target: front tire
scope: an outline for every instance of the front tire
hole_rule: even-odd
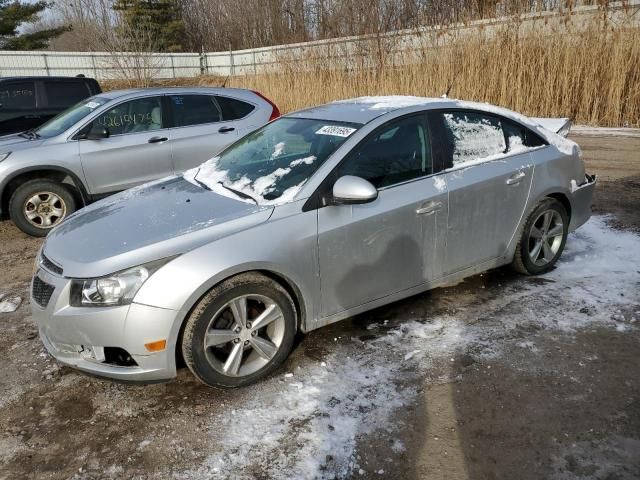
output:
[[[537,275],[547,272],[553,268],[563,251],[568,233],[569,217],[565,208],[558,200],[551,198],[546,198],[538,204],[526,221],[517,246],[512,265],[515,270],[526,275]]]
[[[64,185],[48,180],[35,179],[26,182],[16,189],[11,196],[9,203],[9,215],[16,226],[25,233],[32,236],[41,237],[46,236],[49,231],[77,209],[75,200],[71,192]]]
[[[188,318],[184,329],[181,348],[185,362],[195,377],[208,386],[222,388],[234,388],[251,384],[267,376],[283,363],[291,351],[295,336],[297,323],[295,306],[290,296],[282,286],[269,278],[257,273],[246,273],[226,280],[207,293],[196,306]]]

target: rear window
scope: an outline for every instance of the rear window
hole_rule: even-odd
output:
[[[17,82],[8,82],[0,84],[0,103],[5,110],[12,109],[28,109],[35,108],[36,104],[35,86],[33,81],[19,81]]]
[[[231,98],[222,96],[215,96],[222,111],[223,120],[234,120],[242,118],[246,116],[254,110],[254,106],[246,102]]]
[[[218,122],[222,119],[221,113],[216,104],[213,96],[209,95],[172,95],[170,97],[173,110],[173,126],[180,127],[203,124]]]
[[[51,107],[67,107],[73,105],[82,100],[88,97],[90,93],[85,82],[72,81],[72,82],[64,81],[66,82],[45,82],[45,91],[48,105]]]
[[[499,119],[473,112],[453,111],[442,114],[449,145],[451,146],[453,167],[468,162],[487,158],[504,153],[507,149],[505,138]]]

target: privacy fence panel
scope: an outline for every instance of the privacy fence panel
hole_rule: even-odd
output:
[[[487,38],[491,38],[503,28],[516,26],[523,35],[533,31],[551,34],[560,31],[569,34],[587,28],[596,20],[620,27],[631,28],[640,27],[640,0],[629,0],[625,2],[610,2],[604,10],[597,6],[579,6],[568,12],[547,11],[522,15],[518,23],[514,23],[513,18],[503,17],[447,26],[446,28],[430,27],[392,32],[381,35],[369,35],[278,46],[223,52],[197,53],[71,52],[22,52],[0,51],[0,77],[25,75],[70,76],[81,74],[99,79],[130,78],[155,78],[164,79],[196,76],[203,74],[224,76],[266,73],[305,67],[309,62],[330,59],[329,64],[343,68],[372,65],[384,54],[387,64],[400,64],[411,61],[412,55],[424,52],[426,48],[437,48],[480,32]]]

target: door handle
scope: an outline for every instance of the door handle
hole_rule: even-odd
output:
[[[153,137],[148,140],[148,143],[161,143],[166,141],[169,139],[166,137],[159,137],[155,136],[157,137]]]
[[[428,215],[434,213],[442,208],[442,204],[441,202],[431,201],[416,210],[416,214],[419,215]]]
[[[520,183],[521,181],[526,175],[524,172],[517,172],[519,173],[513,175],[506,180],[506,184],[511,185],[516,185]]]
[[[226,133],[234,131],[236,129],[233,127],[222,127],[217,131],[221,133]]]

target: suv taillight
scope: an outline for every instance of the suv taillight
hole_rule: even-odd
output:
[[[279,109],[276,104],[259,92],[257,91],[251,90],[251,91],[270,104],[272,108],[272,112],[270,116],[269,121],[276,119],[281,116]]]

